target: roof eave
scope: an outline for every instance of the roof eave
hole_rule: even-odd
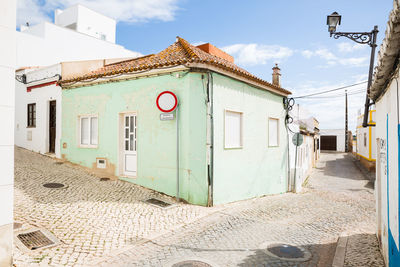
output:
[[[260,89],[266,90],[279,95],[281,96],[285,96],[286,97],[291,94],[291,92],[283,88],[274,88],[271,83],[272,86],[268,86],[263,84],[259,82],[254,81],[245,77],[241,75],[236,74],[230,71],[225,70],[219,67],[203,63],[197,63],[194,62],[185,64],[187,67],[194,69],[200,69],[207,70],[222,74],[224,75],[249,84]]]
[[[381,45],[378,55],[377,65],[375,68],[374,79],[372,84],[370,88],[369,97],[375,101],[379,99],[386,91],[390,81],[398,69],[398,65],[400,48],[400,13],[399,4],[394,0],[394,7],[389,16],[389,20],[387,24],[387,28],[385,33],[385,37]]]

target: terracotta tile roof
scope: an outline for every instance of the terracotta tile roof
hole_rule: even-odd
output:
[[[213,66],[226,71],[250,80],[262,86],[266,86],[284,94],[291,94],[291,92],[287,90],[261,79],[239,67],[233,63],[219,57],[210,54],[192,45],[182,38],[178,37],[176,42],[157,54],[153,54],[142,57],[107,65],[95,71],[79,76],[62,79],[61,84],[67,85],[70,83],[85,81],[90,81],[99,78],[107,78],[107,77],[125,73],[133,73],[147,70],[184,65],[190,67],[191,64],[200,63],[207,65]]]

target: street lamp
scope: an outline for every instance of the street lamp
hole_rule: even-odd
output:
[[[340,16],[337,12],[333,12],[332,14],[327,16],[327,20],[328,30],[331,34],[332,36],[332,33],[336,32],[336,28],[338,24],[339,26],[341,22],[341,14]]]
[[[373,70],[376,45],[376,39],[378,31],[378,26],[374,26],[374,29],[370,32],[336,32],[336,28],[341,22],[341,16],[337,12],[333,12],[332,14],[327,16],[327,20],[328,30],[330,32],[330,36],[336,39],[342,37],[346,37],[360,44],[367,44],[371,47],[371,51],[369,71],[367,87],[367,91],[365,103],[364,115],[362,127],[372,126],[374,125],[368,124],[368,116],[369,106],[374,104],[370,102],[368,95],[372,81]]]

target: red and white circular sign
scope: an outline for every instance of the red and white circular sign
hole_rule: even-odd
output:
[[[158,109],[163,112],[172,112],[176,108],[178,104],[178,100],[176,95],[173,92],[169,91],[164,91],[158,95],[156,102]]]

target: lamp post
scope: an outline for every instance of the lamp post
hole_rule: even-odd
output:
[[[376,45],[376,39],[378,31],[378,26],[374,26],[374,29],[370,32],[336,32],[336,28],[341,22],[341,16],[337,12],[333,12],[332,14],[327,16],[327,20],[328,30],[330,32],[330,36],[336,39],[342,37],[346,37],[360,44],[367,44],[371,47],[371,51],[369,71],[367,87],[367,91],[365,103],[364,115],[363,122],[362,127],[374,126],[368,123],[369,106],[372,105],[368,96],[368,95],[372,81],[373,70]]]

